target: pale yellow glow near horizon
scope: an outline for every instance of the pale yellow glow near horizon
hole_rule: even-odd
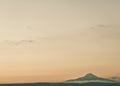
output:
[[[1,0],[0,3],[0,70],[0,83],[15,82],[22,82],[57,81],[63,81],[67,79],[78,77],[90,72],[98,75],[99,76],[107,77],[114,76],[119,76],[120,74],[120,32],[120,1],[118,0],[60,0]]]

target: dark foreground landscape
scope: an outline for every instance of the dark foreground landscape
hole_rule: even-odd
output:
[[[120,83],[31,83],[29,84],[0,84],[0,86],[120,86]]]

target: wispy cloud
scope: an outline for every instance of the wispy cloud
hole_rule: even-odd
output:
[[[21,44],[30,43],[34,43],[36,41],[34,40],[19,40],[21,41],[16,41],[15,44]]]
[[[3,42],[3,43],[12,45],[16,45],[27,44],[32,44],[36,42],[35,40],[5,40],[1,42]]]
[[[112,27],[111,25],[107,25],[100,24],[90,27],[90,29],[95,29],[93,30],[105,28]]]
[[[90,27],[90,31],[94,34],[95,34],[95,36],[103,38],[112,39],[116,39],[120,38],[120,26],[114,25],[104,25],[100,24],[92,27]]]
[[[37,37],[33,39],[28,39],[14,40],[10,39],[12,40],[4,40],[0,41],[0,43],[2,43],[12,45],[25,45],[39,43],[41,41],[47,40],[52,38],[46,37]]]

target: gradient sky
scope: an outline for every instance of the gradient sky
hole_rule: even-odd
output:
[[[47,81],[63,81],[67,79],[78,77],[90,72],[98,75],[103,77],[118,76],[120,75],[120,0],[0,0],[0,83],[13,82],[24,82]]]

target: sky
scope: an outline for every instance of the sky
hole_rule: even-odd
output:
[[[120,0],[0,0],[0,83],[5,83],[28,82],[45,82],[62,81],[73,78],[82,76],[88,73],[93,73],[99,76],[106,77],[116,76],[120,76]]]

